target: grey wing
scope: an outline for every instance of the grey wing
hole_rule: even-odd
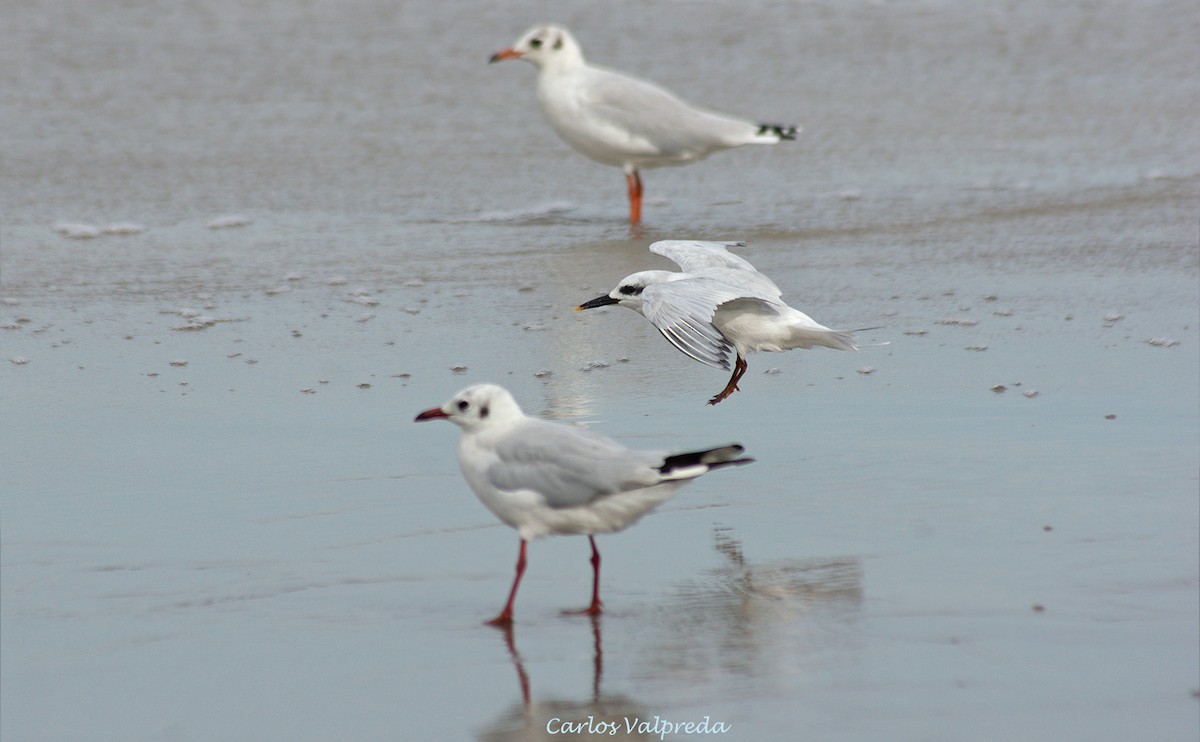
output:
[[[640,140],[650,148],[646,153],[673,156],[710,151],[715,145],[731,146],[733,142],[744,143],[759,127],[751,122],[696,108],[664,89],[652,83],[605,68],[593,67],[587,86],[589,101],[594,111],[636,140]]]
[[[723,284],[727,288],[725,302],[735,298],[757,298],[769,303],[780,303],[781,291],[767,276],[759,272],[749,262],[727,251],[727,247],[745,246],[745,242],[723,242],[680,240],[666,240],[652,243],[649,249],[653,252],[673,260],[686,272]]]
[[[648,249],[653,253],[666,257],[680,266],[684,272],[696,273],[711,269],[728,269],[741,270],[757,273],[756,269],[749,262],[738,256],[728,252],[727,248],[745,246],[745,242],[725,242],[682,240],[665,240],[652,243]]]
[[[643,313],[675,347],[693,359],[711,366],[727,370],[731,368],[728,357],[732,350],[731,344],[712,323],[712,318],[718,305],[744,296],[722,282],[701,277],[694,277],[647,286],[642,294]]]
[[[655,453],[629,450],[612,440],[585,430],[531,418],[496,446],[497,461],[486,470],[489,481],[499,489],[509,491],[532,491],[541,495],[550,507],[561,508],[583,505],[605,495],[655,484],[661,478],[653,465],[661,464],[662,456]]]

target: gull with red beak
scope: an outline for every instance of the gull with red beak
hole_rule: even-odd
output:
[[[420,412],[415,421],[445,419],[462,428],[457,454],[464,478],[482,502],[499,519],[519,532],[520,545],[515,577],[506,604],[490,624],[505,625],[512,622],[514,600],[526,566],[527,542],[553,533],[588,535],[592,553],[593,585],[591,604],[585,609],[566,613],[600,614],[602,606],[599,596],[600,558],[593,535],[621,531],[673,496],[682,485],[712,470],[753,461],[741,456],[743,448],[737,444],[678,454],[632,450],[588,430],[526,416],[508,391],[493,384],[478,384],[462,390],[444,405]]]
[[[684,272],[649,270],[628,275],[609,293],[581,304],[576,311],[616,304],[637,311],[650,320],[669,342],[688,356],[707,365],[730,370],[729,351],[737,352],[732,375],[724,389],[708,401],[713,406],[739,389],[738,383],[747,369],[746,355],[753,351],[775,352],[819,346],[842,350],[857,350],[852,332],[832,330],[781,301],[781,290],[748,262],[726,250],[745,243],[666,240],[650,244],[649,251],[673,260]]]
[[[557,134],[578,152],[599,163],[623,168],[626,176],[631,225],[640,223],[643,189],[639,169],[687,164],[704,158],[717,151],[752,144],[770,144],[794,139],[801,129],[796,126],[761,123],[695,107],[658,85],[620,72],[587,63],[576,39],[564,28],[557,25],[541,25],[526,31],[513,46],[491,56],[490,63],[520,58],[539,67],[537,94],[544,117]]]

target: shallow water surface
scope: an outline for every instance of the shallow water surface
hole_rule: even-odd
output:
[[[6,740],[563,739],[592,719],[631,739],[1194,739],[1200,728],[1200,182],[1196,68],[1200,13],[1189,3],[704,2],[563,7],[555,4],[133,3],[116,6],[31,0],[13,4],[0,31],[0,206],[0,736]],[[704,477],[629,531],[600,538],[606,613],[595,620],[558,613],[585,604],[591,580],[585,539],[536,541],[510,632],[481,625],[504,603],[518,540],[477,502],[457,472],[452,425],[413,425],[413,415],[482,380],[505,384],[529,412],[591,426],[632,446],[673,449],[740,441],[757,463]],[[574,29],[592,60],[639,72],[715,108],[804,124],[797,144],[724,153],[693,167],[647,172],[646,225],[629,229],[621,174],[572,154],[537,117],[531,67],[485,63],[529,24],[554,17]],[[774,279],[791,303],[831,327],[866,328],[858,354],[820,350],[753,355],[740,392],[714,408],[704,404],[727,377],[676,352],[640,317],[621,309],[570,311],[637,269],[669,266],[645,247],[663,238],[744,239],[737,251]]]

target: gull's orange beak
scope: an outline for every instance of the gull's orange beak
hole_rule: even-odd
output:
[[[522,53],[516,51],[511,48],[506,48],[492,55],[489,60],[489,63],[494,63],[510,59],[516,59],[522,57]]]

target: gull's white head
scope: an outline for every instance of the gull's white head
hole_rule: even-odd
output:
[[[568,30],[558,25],[548,24],[534,27],[524,33],[511,47],[495,53],[489,61],[493,63],[509,59],[523,59],[541,68],[570,66],[582,64],[584,60],[581,48]]]
[[[632,274],[623,279],[609,294],[601,296],[586,302],[576,307],[576,311],[617,304],[641,313],[643,304],[643,292],[647,287],[652,285],[686,278],[686,274],[661,270],[648,270]]]
[[[466,431],[472,431],[513,421],[523,416],[521,409],[512,396],[506,389],[494,384],[479,384],[465,388],[440,407],[432,408],[416,415],[415,421],[422,421],[434,419],[445,419],[458,425]]]

